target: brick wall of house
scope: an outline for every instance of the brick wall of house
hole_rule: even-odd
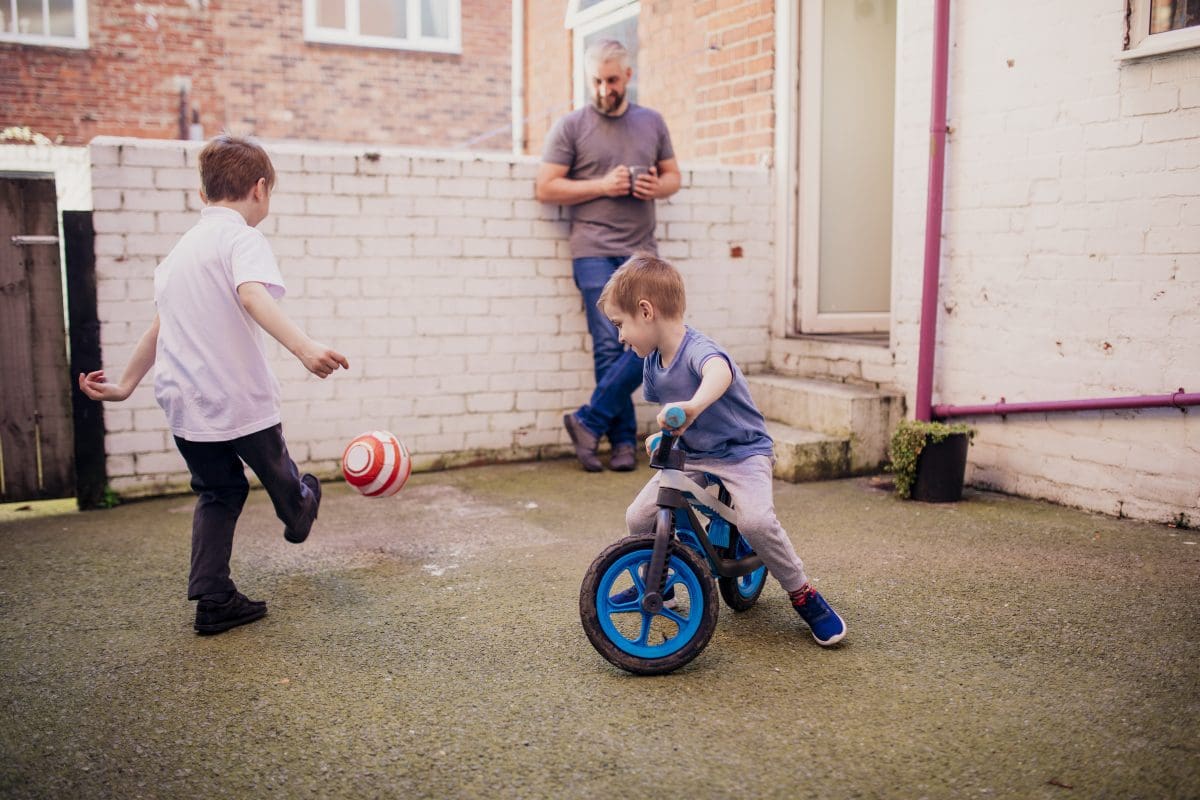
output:
[[[670,130],[680,163],[715,162],[734,164],[769,163],[773,144],[773,118],[774,0],[643,0],[638,21],[640,54],[638,66],[639,102],[662,113]],[[526,153],[539,154],[552,122],[572,107],[572,83],[571,32],[563,28],[565,4],[557,0],[527,0],[526,48],[528,65]]]
[[[268,147],[279,175],[270,216],[263,224],[289,287],[283,308],[311,335],[347,353],[353,368],[324,382],[312,377],[290,356],[271,343],[273,365],[282,385],[284,424],[293,456],[307,468],[331,475],[348,439],[370,428],[389,428],[408,443],[420,469],[475,461],[532,458],[568,452],[561,414],[587,399],[594,382],[581,300],[572,280],[561,209],[531,199],[537,159],[478,154],[437,157],[410,151],[285,144]],[[725,344],[746,370],[761,368],[767,358],[773,250],[767,218],[772,196],[768,171],[750,166],[684,170],[684,189],[659,207],[659,250],[686,273],[689,292],[689,321]],[[153,313],[152,269],[197,218],[196,143],[101,138],[91,144],[98,296],[104,361],[110,374],[118,374]],[[148,379],[126,403],[106,405],[108,468],[112,486],[127,496],[185,487],[185,467],[175,451]],[[651,409],[639,407],[644,429],[650,429]]]
[[[346,141],[441,148],[511,149],[510,110],[511,6],[509,0],[462,0],[462,54],[454,55],[304,42],[301,2],[234,0],[213,5],[175,0],[153,4],[93,0],[89,7],[90,47],[79,50],[0,43],[0,72],[9,77],[0,82],[0,126],[21,125],[68,144],[85,143],[96,135],[177,138],[180,77],[191,82],[191,96],[207,135],[228,129],[265,138]]]
[[[1200,52],[1193,50],[1135,62],[1116,61],[1125,32],[1121,3],[1100,14],[1088,0],[1049,4],[1025,1],[1007,4],[956,4],[953,15],[943,252],[934,402],[956,404],[1032,401],[1200,391]],[[1164,409],[977,418],[970,479],[978,485],[1120,515],[1200,525],[1200,414]],[[932,11],[913,5],[901,17],[893,317],[898,379],[911,395],[915,384],[927,173]]]

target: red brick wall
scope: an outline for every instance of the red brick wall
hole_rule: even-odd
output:
[[[18,124],[74,145],[100,134],[168,138],[177,136],[179,100],[174,76],[191,78],[192,94],[207,135],[226,129],[270,138],[347,141],[449,148],[467,145],[487,149],[510,148],[510,84],[511,6],[509,0],[462,0],[462,55],[452,55],[310,43],[303,40],[302,3],[297,0],[211,0],[204,9],[179,0],[140,5],[119,0],[93,0],[89,5],[90,49],[81,51],[0,43],[0,128]]]
[[[770,156],[773,145],[774,0],[642,0],[638,24],[640,45],[638,70],[639,102],[661,112],[667,122],[680,162],[756,163]],[[563,27],[565,3],[560,0],[526,0],[526,68],[527,152],[539,154],[550,124],[571,105],[571,34]]]
[[[573,102],[572,63],[573,59],[570,32],[563,27],[566,2],[562,0],[525,0],[525,106],[526,114],[525,131],[526,153],[540,154],[547,134],[554,121],[572,108]]]
[[[705,160],[715,159],[725,163],[754,163],[772,152],[774,131],[774,0],[703,0],[695,3],[696,25],[703,29],[709,49],[705,52],[703,65],[696,76],[696,156]]]

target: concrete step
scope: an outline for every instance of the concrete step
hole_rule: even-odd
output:
[[[790,428],[822,434],[833,439],[848,441],[847,475],[878,471],[887,458],[887,445],[891,432],[904,414],[904,398],[901,393],[867,386],[771,374],[747,375],[752,397],[766,418]]]
[[[786,425],[777,421],[767,420],[767,429],[775,444],[776,461],[774,471],[775,478],[791,482],[804,482],[836,479],[850,475],[850,437],[839,438]]]

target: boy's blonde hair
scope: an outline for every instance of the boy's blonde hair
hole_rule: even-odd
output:
[[[210,140],[200,153],[199,166],[203,191],[208,202],[242,200],[249,194],[259,179],[265,179],[269,190],[274,187],[275,171],[268,155],[260,145],[248,139],[222,133]]]
[[[614,272],[602,291],[597,304],[602,311],[606,305],[612,305],[627,313],[636,313],[639,300],[648,300],[659,314],[672,319],[682,318],[686,308],[686,294],[682,274],[668,262],[648,253],[637,253]]]

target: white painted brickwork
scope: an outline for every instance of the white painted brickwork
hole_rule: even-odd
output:
[[[1136,62],[1117,62],[1124,31],[1123,2],[1107,3],[1101,14],[1090,0],[1044,3],[1022,0],[1014,3],[955,3],[953,12],[945,221],[934,402],[956,405],[1170,393],[1181,387],[1200,393],[1200,51],[1187,51]],[[1171,410],[978,418],[970,479],[977,484],[1112,514],[1200,525],[1200,409]],[[896,381],[914,400],[928,146],[932,4],[902,3],[899,81],[893,344],[897,354]]]
[[[333,475],[344,447],[355,435],[374,428],[390,429],[411,447],[417,468],[557,454],[567,450],[561,414],[587,400],[593,385],[592,364],[581,299],[573,283],[561,209],[532,200],[537,159],[463,153],[440,154],[314,145],[269,145],[278,176],[270,217],[262,223],[289,287],[282,307],[308,334],[347,354],[352,369],[321,382],[273,342],[273,364],[282,386],[284,429],[293,457],[307,469]],[[713,168],[684,172],[683,190],[658,208],[660,253],[681,267],[689,284],[689,322],[723,342],[748,371],[766,363],[772,278],[771,192],[769,174],[760,168]],[[117,375],[153,314],[152,270],[198,215],[197,143],[101,138],[92,143],[99,314],[105,367]],[[154,398],[149,377],[127,402],[106,406],[108,469],[113,488],[129,496],[184,487],[188,478]],[[639,412],[647,430],[653,415],[644,404]],[[742,247],[743,257],[730,258],[734,246]]]
[[[91,208],[90,174],[87,148],[42,144],[0,144],[0,171],[20,173],[26,172],[52,174],[55,178],[59,210],[87,210]]]

